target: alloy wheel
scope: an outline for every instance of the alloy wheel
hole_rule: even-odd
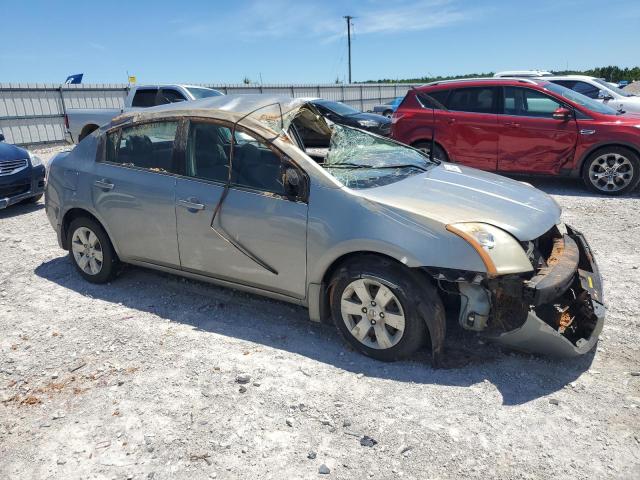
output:
[[[631,161],[626,157],[617,153],[606,153],[595,158],[589,166],[589,178],[592,183],[598,190],[606,192],[615,192],[626,188],[634,179],[635,172]]]
[[[402,339],[405,328],[405,315],[401,303],[389,287],[374,279],[362,278],[350,283],[345,289],[341,298],[341,311],[343,320],[352,336],[366,346],[373,349],[388,349],[394,346]]]
[[[78,227],[73,234],[71,244],[72,251],[75,261],[82,271],[89,275],[98,275],[102,269],[103,263],[103,253],[102,246],[97,236],[93,231],[86,227]]]

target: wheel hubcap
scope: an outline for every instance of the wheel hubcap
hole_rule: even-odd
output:
[[[397,344],[402,338],[405,328],[405,315],[401,304],[389,287],[374,279],[359,279],[350,283],[344,291],[341,300],[341,310],[343,321],[353,336],[360,342],[370,348],[379,349],[388,349]]]
[[[97,275],[101,271],[103,263],[103,253],[100,241],[96,235],[89,228],[81,227],[74,231],[72,238],[72,251],[75,261],[82,271],[90,275]]]
[[[600,156],[594,159],[589,168],[589,176],[590,180],[595,187],[601,191],[614,192],[625,188],[631,183],[634,177],[634,171],[633,166],[629,159],[621,155],[613,153],[609,153]]]

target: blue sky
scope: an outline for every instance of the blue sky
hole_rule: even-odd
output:
[[[266,83],[327,83],[346,78],[346,23],[342,15],[354,15],[353,80],[460,74],[511,69],[542,69],[581,68],[610,65],[629,66],[640,64],[640,0],[545,0],[529,1],[411,0],[335,0],[313,1],[300,0],[172,1],[52,1],[0,0],[0,46],[0,81],[61,82],[69,74],[84,72],[86,82],[125,82],[127,70],[138,77],[138,82],[239,83],[245,77]]]

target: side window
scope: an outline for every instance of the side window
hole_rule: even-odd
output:
[[[111,132],[107,137],[106,148],[106,161],[121,165],[142,168],[161,173],[181,173],[174,163],[173,154],[174,141],[178,124],[177,122],[153,122],[124,128],[120,131]]]
[[[504,87],[504,114],[511,115],[545,118],[552,118],[553,112],[562,105],[550,97],[542,93],[535,90],[516,87]]]
[[[448,90],[440,90],[436,91],[424,92],[420,92],[416,95],[420,103],[424,108],[441,109],[445,109],[446,102],[450,91]]]
[[[447,106],[449,110],[466,112],[483,113],[495,113],[495,100],[496,96],[494,88],[479,87],[481,88],[467,88],[452,90],[447,102]]]
[[[132,107],[151,107],[156,105],[156,96],[159,89],[140,89],[135,92],[132,102]]]
[[[573,90],[586,96],[593,99],[597,99],[601,88],[599,88],[586,82],[576,81],[574,86],[572,88]]]
[[[179,92],[173,89],[161,89],[156,103],[159,105],[179,102],[186,101],[186,98]]]
[[[262,191],[285,195],[283,176],[282,160],[281,156],[256,137],[246,132],[236,132],[236,141],[234,148],[232,164],[232,184]]]
[[[227,182],[229,173],[229,157],[231,145],[231,131],[228,127],[211,123],[202,123],[192,122],[190,126],[186,152],[186,175],[191,177],[220,182]]]

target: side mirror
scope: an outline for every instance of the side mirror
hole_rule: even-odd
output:
[[[603,90],[599,90],[598,95],[598,99],[605,101],[607,101],[613,99],[613,96],[607,92]]]
[[[1,142],[5,141],[5,137],[4,134],[0,133],[0,142]]]
[[[290,166],[286,166],[284,174],[284,185],[285,191],[288,196],[292,198],[301,198],[304,193],[304,179],[300,173],[297,169]]]
[[[572,115],[572,111],[566,108],[560,107],[553,112],[553,118],[557,120],[563,121],[567,121],[571,119]]]

